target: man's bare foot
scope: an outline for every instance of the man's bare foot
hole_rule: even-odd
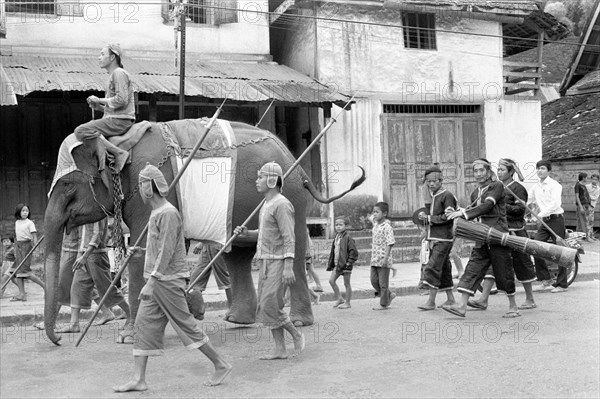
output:
[[[339,309],[347,309],[351,308],[351,304],[347,302],[342,304],[337,307]]]
[[[334,303],[333,307],[336,308],[342,304],[346,302],[341,298],[340,298]]]
[[[210,380],[205,382],[204,385],[207,386],[215,386],[220,385],[229,374],[232,370],[232,366],[230,364],[226,363],[226,364],[220,367],[215,367],[215,372]]]
[[[320,296],[319,294],[315,294],[315,297],[313,297],[313,304],[315,305],[319,305],[320,303]]]
[[[270,360],[287,359],[288,357],[287,353],[285,350],[282,352],[275,352],[269,355],[264,355],[259,358],[261,360]]]
[[[426,311],[434,310],[435,308],[435,304],[432,304],[428,302],[423,305],[419,305],[418,308],[419,309]]]
[[[396,294],[392,292],[390,295],[390,300],[388,306],[389,306],[396,296]]]
[[[445,302],[440,305],[436,306],[439,308],[442,308],[444,306],[449,306],[454,305],[457,303],[454,301],[446,300]]]
[[[80,332],[80,328],[79,324],[69,324],[65,326],[60,328],[56,328],[56,332],[61,333],[78,333]]]
[[[139,391],[143,391],[147,390],[147,386],[145,382],[146,381],[134,381],[132,380],[123,385],[113,387],[114,392],[122,392]]]
[[[386,306],[379,306],[377,307],[373,307],[372,310],[378,310],[376,311],[383,310],[387,310],[390,308]]]
[[[305,346],[305,337],[303,333],[299,331],[299,336],[294,339],[294,345],[295,353],[296,355],[300,353],[304,350]]]
[[[109,315],[104,315],[93,324],[93,325],[98,326],[104,325],[105,324],[116,319],[114,314],[107,314]]]

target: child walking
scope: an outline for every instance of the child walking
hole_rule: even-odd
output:
[[[37,231],[34,222],[29,219],[30,210],[27,205],[21,203],[16,206],[15,215],[16,220],[15,225],[15,234],[16,238],[15,249],[15,261],[9,271],[13,273],[33,248],[37,242]],[[28,279],[45,289],[45,286],[41,279],[36,276],[31,269],[31,257],[29,257],[17,272],[16,277],[16,283],[19,289],[19,294],[9,301],[26,301],[27,297],[23,280]]]
[[[372,308],[375,310],[383,310],[388,309],[390,304],[397,294],[389,291],[389,276],[392,265],[392,259],[391,250],[395,242],[393,230],[390,221],[386,218],[389,211],[389,205],[385,202],[377,202],[373,208],[372,250],[370,279],[373,287],[380,298],[380,306]]]
[[[14,245],[14,239],[10,236],[7,235],[2,237],[2,257],[1,279],[1,283],[2,288],[11,276],[12,272],[10,272],[15,260]],[[0,298],[3,298],[5,289],[4,288],[0,294]],[[17,285],[16,278],[10,278],[14,284]]]
[[[358,257],[358,252],[354,240],[346,231],[350,223],[348,217],[336,217],[335,224],[336,236],[332,245],[329,258],[327,271],[331,271],[329,282],[334,292],[334,296],[337,298],[333,308],[344,309],[351,308],[351,304],[352,290],[350,280],[353,266]],[[343,274],[346,294],[344,300],[338,287],[336,281]]]

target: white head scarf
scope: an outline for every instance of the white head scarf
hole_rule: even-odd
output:
[[[261,168],[258,172],[258,176],[267,176],[267,186],[270,188],[275,188],[277,184],[277,179],[279,176],[282,180],[282,188],[283,186],[283,172],[281,166],[275,162],[269,162],[264,165]]]
[[[163,197],[167,196],[168,192],[168,185],[164,176],[160,170],[156,167],[152,165],[148,164],[141,170],[139,176],[140,190],[140,194],[146,198],[150,198],[153,196],[152,183],[153,181],[156,186],[161,196]]]

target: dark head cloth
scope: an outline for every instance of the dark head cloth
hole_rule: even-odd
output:
[[[428,168],[427,168],[423,176],[423,181],[424,183],[426,179],[429,174],[434,173],[439,173],[440,179],[442,175],[442,173],[441,169],[437,166],[433,166]]]

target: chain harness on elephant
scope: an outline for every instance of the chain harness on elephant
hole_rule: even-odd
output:
[[[93,187],[94,181],[94,177],[86,173],[92,194],[95,201],[107,217],[113,217],[114,220],[111,238],[115,252],[115,261],[117,268],[120,268],[127,251],[123,234],[122,225],[122,211],[124,204],[132,199],[139,192],[139,185],[136,184],[129,194],[125,197],[122,189],[121,172],[116,172],[113,160],[108,165],[112,172],[113,190],[113,207],[114,211],[110,212],[103,204],[98,201],[95,191]],[[166,146],[166,151],[156,166],[160,169],[171,157],[178,156],[181,160],[190,155],[190,149],[183,149],[179,146],[171,129],[166,123],[159,123],[161,134]],[[273,137],[268,135],[228,146],[228,149],[234,150],[241,147],[258,144]]]

